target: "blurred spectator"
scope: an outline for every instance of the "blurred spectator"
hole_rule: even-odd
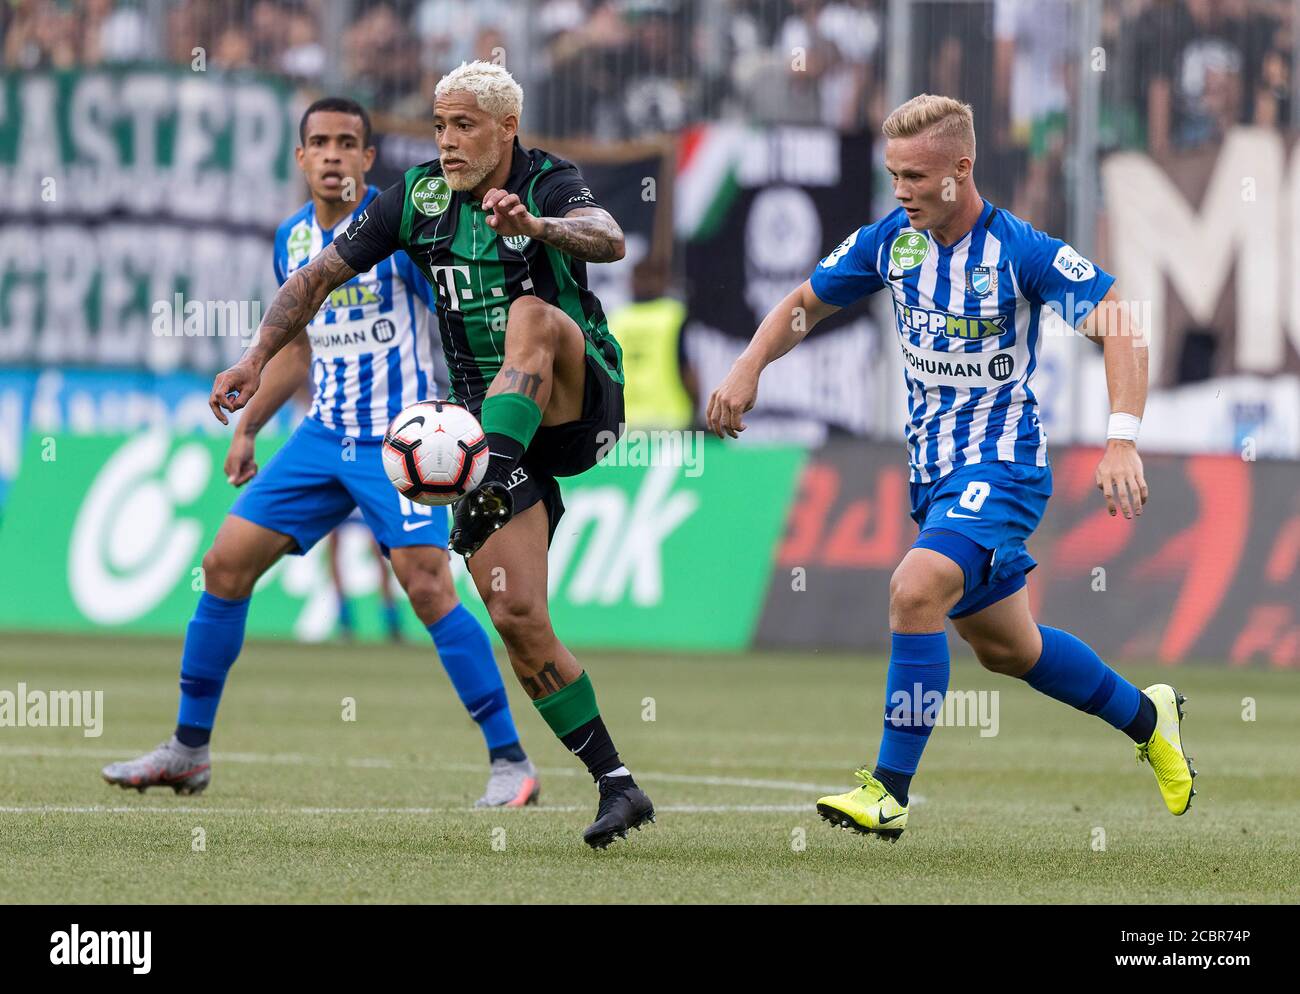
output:
[[[224,29],[218,37],[216,45],[211,54],[211,64],[214,68],[226,70],[237,70],[253,68],[253,44],[247,32],[239,27],[231,26]]]
[[[278,59],[278,66],[285,74],[300,80],[320,79],[326,68],[327,53],[319,38],[320,32],[316,17],[304,6],[290,7],[286,12],[286,22],[284,30],[285,47]]]
[[[401,98],[420,77],[420,42],[403,19],[394,3],[383,0],[368,6],[345,33],[343,44],[346,77],[363,102],[372,107],[388,107]]]
[[[814,101],[814,120],[851,131],[863,122],[864,93],[868,77],[867,67],[879,46],[880,28],[873,14],[863,2],[825,2],[821,0],[794,0],[793,11],[781,26],[776,45],[778,56],[791,61],[795,52],[805,53],[805,67],[790,76],[792,86],[808,86]]]
[[[1291,54],[1278,46],[1279,20],[1270,14],[1272,4],[1253,4],[1246,0],[1164,0],[1142,10],[1131,26],[1136,38],[1135,94],[1146,116],[1148,148],[1154,154],[1200,147],[1220,141],[1228,128],[1239,123],[1265,124],[1278,120],[1286,107]]]
[[[538,38],[543,39],[544,54],[538,80],[537,114],[532,125],[543,134],[555,136],[592,135],[613,130],[597,124],[598,118],[608,119],[606,109],[617,84],[615,65],[619,54],[629,43],[630,33],[616,3],[598,0],[591,9],[580,0],[543,0],[537,19]]]
[[[63,9],[53,0],[18,0],[12,6],[11,18],[7,24],[4,43],[5,65],[10,68],[26,70],[72,67],[78,63],[76,16],[71,9]]]
[[[994,23],[995,47],[993,111],[988,148],[1019,151],[1015,159],[1023,163],[1023,175],[1016,169],[1020,181],[1008,185],[1014,192],[1009,207],[1016,214],[1045,230],[1065,230],[1065,199],[1060,195],[1070,107],[1073,99],[1073,68],[1078,56],[1076,40],[1069,30],[1074,13],[1070,0],[997,0]]]
[[[155,57],[154,34],[138,0],[87,0],[81,20],[83,41],[82,64],[89,65],[145,60]]]

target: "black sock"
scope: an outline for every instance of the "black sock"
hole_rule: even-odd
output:
[[[511,762],[523,762],[527,757],[518,740],[510,744],[491,748],[488,753],[490,762],[500,759],[504,759]]]
[[[884,786],[900,805],[907,806],[909,789],[912,776],[877,766],[873,772],[873,776]]]
[[[181,724],[176,727],[175,736],[181,744],[191,748],[196,748],[209,744],[212,730],[190,725]]]
[[[1145,693],[1139,692],[1139,707],[1136,715],[1132,722],[1124,728],[1123,732],[1139,745],[1149,741],[1155,729],[1157,721],[1157,712],[1154,703]]]
[[[490,451],[488,464],[483,483],[491,481],[507,483],[511,474],[522,459],[525,448],[519,441],[507,435],[493,432],[485,435]]]
[[[597,716],[561,738],[562,743],[583,761],[596,782],[601,776],[623,765],[611,738],[601,717]]]

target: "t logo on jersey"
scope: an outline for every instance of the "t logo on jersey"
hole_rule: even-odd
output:
[[[469,266],[437,266],[430,270],[432,281],[438,292],[439,296],[445,299],[450,309],[454,311],[461,311],[460,300],[473,300],[473,293],[469,286],[470,275]],[[464,278],[465,287],[461,290],[457,279],[458,275]]]
[[[990,317],[971,317],[915,307],[897,303],[896,312],[900,332],[905,333],[912,331],[961,340],[980,340],[1005,334],[1007,317],[1001,314]]]

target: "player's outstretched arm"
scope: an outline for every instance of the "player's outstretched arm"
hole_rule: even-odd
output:
[[[525,235],[556,248],[575,259],[587,262],[613,262],[622,259],[625,253],[624,235],[619,225],[607,211],[599,207],[583,207],[572,210],[564,218],[534,216],[516,194],[495,188],[484,195],[482,203],[484,210],[494,212],[487,217],[487,223],[499,236]]]
[[[1149,494],[1136,444],[1138,426],[1144,410],[1148,387],[1148,351],[1145,330],[1135,324],[1129,307],[1118,299],[1112,286],[1085,322],[1083,332],[1103,348],[1111,412],[1106,449],[1096,472],[1096,485],[1105,498],[1109,512],[1113,517],[1117,512],[1117,504],[1126,519],[1140,514]]]
[[[224,468],[229,483],[238,488],[256,475],[258,468],[255,458],[255,438],[258,432],[292,396],[310,380],[311,348],[306,332],[299,332],[267,364],[260,377],[260,386],[253,399],[246,407],[232,438],[225,461]]]
[[[329,293],[356,275],[356,271],[345,263],[332,243],[307,265],[293,273],[279,289],[262,320],[251,344],[239,362],[216,376],[209,403],[214,415],[223,424],[229,424],[224,411],[236,411],[246,406],[259,388],[261,373],[269,360],[287,343],[302,331],[314,316]]]
[[[733,438],[746,428],[742,416],[754,407],[760,374],[768,365],[794,348],[818,322],[840,309],[836,306],[823,302],[816,296],[809,281],[805,281],[773,307],[761,323],[747,348],[737,359],[721,384],[713,391],[707,407],[706,418],[709,429],[722,438],[726,434]]]

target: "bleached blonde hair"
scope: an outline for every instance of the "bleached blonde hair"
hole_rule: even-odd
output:
[[[882,132],[886,138],[905,138],[923,135],[944,143],[952,143],[961,153],[975,159],[976,142],[971,105],[950,97],[930,94],[920,94],[907,101],[891,112],[882,125]]]
[[[480,60],[461,64],[441,78],[435,89],[435,99],[453,91],[467,91],[475,96],[478,106],[498,120],[512,114],[521,119],[523,92],[522,88],[504,67],[495,63]]]

